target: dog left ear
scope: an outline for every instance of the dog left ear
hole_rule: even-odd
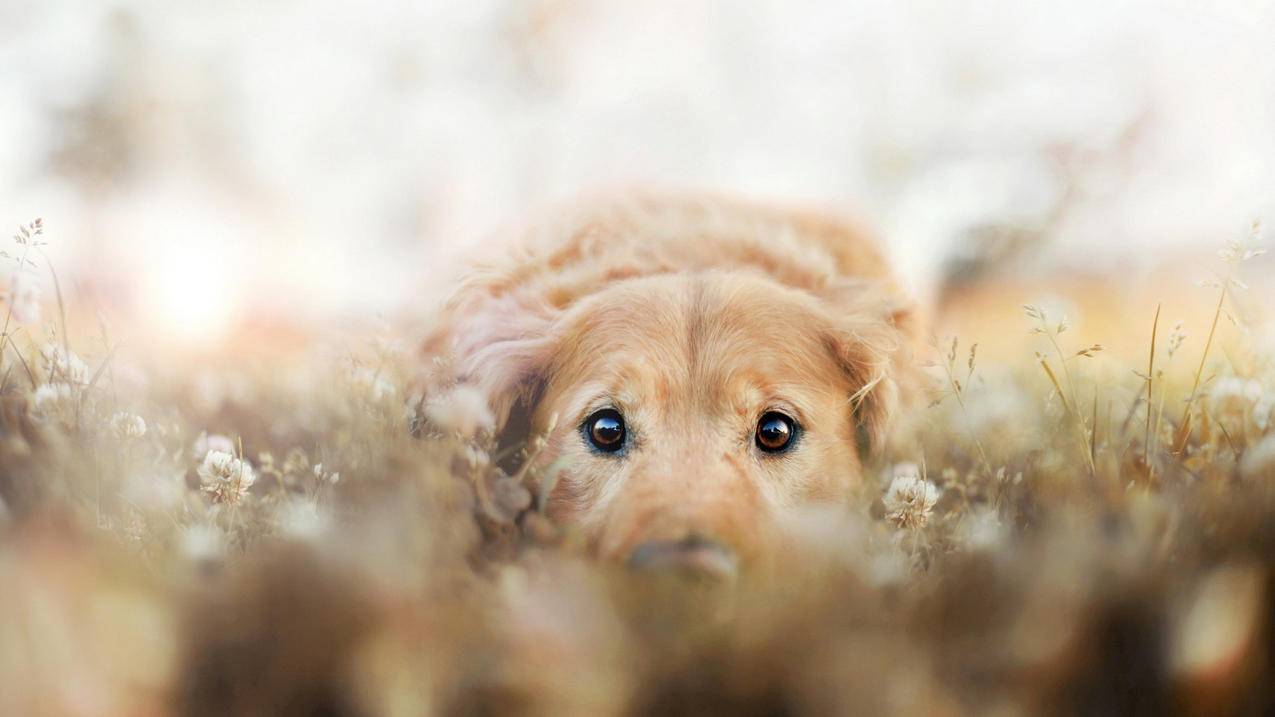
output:
[[[530,415],[543,389],[555,342],[553,329],[559,310],[531,295],[503,291],[490,277],[479,274],[462,284],[424,343],[422,352],[433,361],[433,375],[424,380],[426,415],[432,402],[448,400],[448,395],[458,390],[481,396],[490,411],[488,430],[499,448],[516,445],[526,439],[530,430]]]
[[[856,437],[861,455],[878,454],[884,446],[900,406],[912,402],[920,394],[921,374],[913,362],[913,346],[916,340],[917,322],[913,306],[905,301],[890,287],[874,287],[860,284],[840,295],[832,304],[838,309],[829,338],[830,348],[855,387],[849,399],[857,433]]]

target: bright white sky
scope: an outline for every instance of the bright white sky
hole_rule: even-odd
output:
[[[959,251],[970,229],[993,222],[1052,228],[1046,262],[1107,261],[1220,242],[1275,205],[1275,0],[1054,3],[844,0],[451,0],[365,4],[324,1],[22,0],[0,4],[0,222],[45,217],[62,272],[175,329],[196,334],[247,311],[366,314],[431,294],[447,279],[443,260],[531,207],[602,187],[638,183],[728,190],[857,210],[881,231],[909,280],[925,291],[943,257]],[[1068,186],[1067,211],[1050,223]]]

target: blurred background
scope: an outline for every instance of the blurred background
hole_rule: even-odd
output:
[[[1209,313],[1211,300],[1182,290],[1207,274],[1200,261],[1275,206],[1275,3],[1270,0],[1052,3],[837,0],[441,0],[363,4],[308,0],[147,1],[9,0],[0,4],[0,219],[15,224],[43,216],[62,288],[153,341],[207,347],[252,324],[331,322],[357,324],[401,314],[439,297],[459,255],[529,210],[590,191],[635,185],[722,190],[858,213],[883,236],[905,279],[925,301],[986,319],[979,286],[1020,287],[995,305],[1011,313],[1040,291],[1108,311],[1166,275],[1181,283],[1129,308],[1149,323],[1156,300],[1176,299]]]

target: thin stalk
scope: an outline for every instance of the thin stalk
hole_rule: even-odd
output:
[[[1148,467],[1148,482],[1154,477],[1154,466],[1152,461],[1153,417],[1154,402],[1153,397],[1156,342],[1158,327],[1162,304],[1158,304],[1153,323],[1150,346],[1148,368],[1146,380],[1147,387],[1145,439],[1144,446],[1144,460]]]
[[[1215,335],[1230,284],[1231,274],[1229,270],[1226,277],[1222,283],[1222,287],[1211,326],[1201,358],[1199,365],[1195,373],[1192,388],[1187,400],[1172,451],[1176,455],[1181,455],[1189,438],[1191,430],[1191,409],[1198,396],[1198,391],[1204,369]]]
[[[950,363],[944,362],[945,370],[949,383],[952,387],[953,392],[964,417],[967,431],[978,452],[988,479],[994,479],[994,474],[984,448],[973,429],[973,424],[969,418],[967,409],[963,399],[963,390],[954,376]]]
[[[1077,436],[1083,449],[1091,475],[1096,476],[1096,462],[1093,457],[1095,450],[1086,433],[1082,416],[1068,399],[1055,373],[1049,365],[1047,359],[1043,355],[1040,359],[1040,364],[1054,387],[1063,403],[1065,412],[1073,418],[1077,431]],[[1064,372],[1066,367],[1064,361]]]

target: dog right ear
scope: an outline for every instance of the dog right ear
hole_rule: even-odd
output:
[[[913,306],[889,283],[854,280],[837,287],[824,298],[835,310],[829,342],[833,352],[855,389],[849,400],[855,422],[859,452],[862,457],[880,454],[901,407],[915,405],[922,385],[921,375],[913,362],[917,323]]]
[[[554,326],[559,310],[528,292],[509,291],[507,283],[491,275],[477,274],[462,284],[423,343],[422,352],[427,362],[423,401],[425,425],[448,430],[471,428],[488,432],[498,448],[518,445],[529,437],[531,414],[542,392],[556,344]],[[481,399],[489,412],[479,426],[445,426],[449,402],[471,405]]]

